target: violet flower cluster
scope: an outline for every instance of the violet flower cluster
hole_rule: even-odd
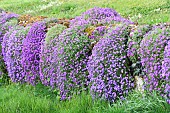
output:
[[[2,49],[2,53],[3,59],[6,65],[7,65],[6,53],[7,53],[9,47],[10,41],[9,43],[10,36],[13,32],[13,31],[22,29],[21,28],[21,26],[14,26],[10,28],[9,31],[8,31],[4,34],[2,44],[1,43]]]
[[[76,26],[93,25],[98,25],[113,24],[116,22],[121,22],[129,24],[132,24],[132,22],[126,19],[121,17],[116,11],[110,8],[102,8],[97,7],[90,9],[85,12],[81,14],[81,16],[74,17],[76,18],[70,21],[70,27]]]
[[[54,69],[56,72],[54,76],[56,77],[56,83],[58,88],[60,92],[61,100],[69,99],[75,94],[81,93],[81,91],[86,90],[87,90],[88,82],[88,72],[86,66],[88,59],[89,55],[91,54],[90,45],[91,45],[90,40],[85,32],[84,33],[85,28],[83,27],[72,27],[74,28],[69,28],[63,31],[58,37],[60,42],[59,42],[55,48],[53,55],[54,60],[51,62],[56,62]]]
[[[9,16],[9,18],[6,18],[6,14],[7,15],[5,12],[2,16],[1,14],[2,17],[0,19],[0,46],[1,46],[3,39],[4,34],[17,25],[18,21],[17,20],[17,16],[15,15]]]
[[[26,77],[26,81],[31,84],[34,85],[39,81],[40,71],[39,66],[40,68],[39,61],[40,63],[41,46],[45,40],[46,34],[47,31],[49,27],[51,27],[53,23],[57,22],[57,19],[54,18],[50,19],[47,18],[42,21],[34,23],[30,29],[26,37],[23,41],[22,56],[22,60],[21,60],[23,68],[24,68],[24,73]]]
[[[127,56],[127,52],[126,47],[128,36],[128,31],[127,27],[124,26],[120,27],[121,26],[114,28],[109,28],[108,32],[105,36],[105,38],[102,38],[94,47],[92,51],[92,54],[89,59],[87,66],[88,69],[91,86],[91,93],[93,98],[99,98],[107,100],[111,102],[115,102],[118,98],[123,99],[124,99],[124,96],[128,94],[130,90],[134,88],[134,77],[132,76],[131,75],[129,67],[129,62]]]
[[[166,81],[164,93],[165,94],[165,98],[167,98],[167,101],[170,105],[170,39],[167,43],[167,46],[165,47],[164,54],[164,59],[162,63],[162,76],[163,76],[165,81]]]
[[[24,73],[26,77],[26,81],[29,83],[34,85],[36,83],[39,76],[39,63],[40,57],[41,45],[45,38],[46,34],[46,26],[45,22],[37,22],[33,24],[28,33],[26,37],[23,41],[22,56],[21,54],[22,59],[21,61],[24,71]]]
[[[45,85],[53,87],[55,87],[55,81],[56,81],[55,79],[57,75],[56,71],[55,71],[57,67],[55,66],[56,64],[56,62],[52,62],[55,57],[53,57],[53,55],[55,48],[59,42],[58,38],[59,34],[61,34],[64,29],[66,29],[66,27],[62,25],[58,24],[53,27],[49,29],[46,35],[45,41],[41,48],[40,61],[40,76],[41,82]]]
[[[154,91],[153,90],[157,91],[163,96],[165,96],[165,89],[168,89],[169,79],[169,75],[164,71],[168,69],[166,68],[169,68],[166,62],[167,62],[167,59],[168,45],[165,50],[165,46],[167,45],[167,42],[170,38],[170,28],[166,26],[162,25],[158,25],[160,26],[153,26],[152,30],[145,35],[140,45],[139,56],[140,54],[142,66],[144,67],[145,77],[144,75],[145,88],[150,91]]]
[[[15,19],[10,20],[10,18],[5,18],[7,14],[3,12],[3,13],[0,14],[0,24],[1,22],[0,27],[0,70],[3,75],[5,74],[6,76],[7,72],[6,67],[3,59],[2,50],[2,45],[1,47],[3,40],[3,38],[6,32],[7,32],[11,29],[17,25],[17,19],[16,21],[17,17],[16,15],[14,16],[15,15],[11,16],[8,16]],[[4,22],[5,20],[5,24]]]
[[[1,34],[2,38],[2,42],[0,42],[1,46],[0,44],[0,70],[3,75],[6,76],[7,76],[8,72],[7,73],[6,62],[7,64],[6,59],[6,54],[7,50],[9,43],[8,45],[8,40],[10,35],[13,31],[13,30],[17,28],[17,26],[13,27],[12,26],[8,28],[11,28],[9,29],[5,29],[3,32],[3,34]],[[8,77],[4,77],[6,78]]]
[[[50,86],[54,89],[59,90],[61,99],[62,100],[70,99],[74,94],[78,94],[89,89],[93,98],[98,98],[114,102],[118,99],[124,99],[127,94],[135,87],[135,75],[144,75],[145,89],[150,91],[157,90],[162,96],[166,98],[168,103],[170,104],[170,26],[161,24],[153,26],[145,25],[133,27],[131,26],[135,26],[131,21],[122,17],[114,10],[110,8],[101,8],[95,7],[83,13],[70,21],[70,28],[66,28],[65,26],[57,24],[58,19],[44,19],[43,21],[34,23],[32,26],[27,27],[17,26],[18,22],[17,18],[19,15],[5,12],[0,10],[0,79],[4,73],[7,74],[7,70],[9,76],[13,82],[21,82],[19,83],[27,82],[34,85],[40,80],[45,86]]]
[[[22,61],[22,52],[23,44],[22,44],[24,39],[25,39],[29,29],[29,27],[25,28],[24,27],[20,27],[18,30],[14,30],[9,37],[8,42],[8,46],[6,54],[6,61],[8,73],[8,75],[12,81],[13,82],[18,82],[22,83],[25,82],[25,77],[24,70],[22,66],[21,59]]]

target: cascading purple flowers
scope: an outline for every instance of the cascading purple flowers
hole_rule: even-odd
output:
[[[149,90],[149,91],[153,91],[154,90],[159,92],[163,96],[165,96],[165,92],[168,93],[164,90],[167,88],[168,89],[167,84],[169,84],[169,75],[164,73],[168,73],[164,71],[168,68],[169,68],[166,62],[167,62],[167,59],[168,45],[165,50],[165,46],[167,45],[167,40],[169,40],[170,38],[170,29],[168,26],[162,25],[158,25],[160,26],[153,26],[152,30],[145,35],[140,45],[139,56],[140,54],[142,66],[144,67],[144,69],[143,71],[147,74],[144,76],[145,88]],[[167,66],[165,69],[165,65]]]
[[[57,74],[55,70],[56,70],[55,68],[56,62],[52,62],[54,58],[53,55],[54,51],[54,47],[58,45],[56,44],[59,43],[58,37],[66,27],[62,25],[56,24],[58,25],[56,25],[48,30],[45,40],[45,41],[41,48],[40,61],[40,76],[41,82],[45,85],[55,87],[55,80],[56,82],[55,77]]]
[[[17,21],[16,20],[12,20],[10,21],[5,23],[0,26],[0,45],[2,43],[4,34],[17,25]]]
[[[88,58],[91,52],[90,47],[91,44],[89,39],[86,33],[84,33],[85,28],[83,27],[75,27],[73,28],[69,28],[65,30],[60,34],[58,38],[60,41],[55,48],[53,55],[53,59],[52,62],[56,62],[55,66],[54,64],[54,69],[56,72],[54,74],[57,86],[60,92],[61,100],[69,99],[73,96],[72,95],[79,93],[83,90],[87,90],[86,89],[88,85],[88,73],[86,68],[86,64],[88,60]]]
[[[25,82],[25,77],[24,70],[21,63],[22,56],[21,58],[22,53],[22,49],[23,45],[22,43],[26,36],[28,32],[29,28],[30,27],[24,28],[25,27],[21,27],[17,30],[14,30],[9,37],[8,42],[8,46],[5,57],[6,57],[6,61],[8,73],[8,75],[13,82],[18,82],[22,83]]]
[[[166,99],[167,97],[167,101],[170,105],[170,39],[167,43],[167,46],[165,47],[164,54],[164,59],[162,63],[162,75],[167,83],[165,86],[165,90],[164,91]]]
[[[0,27],[0,70],[3,75],[5,74],[6,76],[7,72],[6,68],[3,58],[2,49],[2,45],[3,43],[2,44],[3,38],[6,32],[8,32],[8,31],[13,29],[13,26],[14,28],[17,24],[17,18],[18,16],[14,14],[15,15],[5,16],[8,15],[4,12],[0,14],[0,24],[1,22]]]
[[[37,22],[33,24],[26,37],[23,41],[22,56],[21,56],[22,58],[21,63],[22,61],[22,65],[24,69],[24,73],[26,77],[26,81],[29,83],[33,84],[33,85],[35,84],[37,79],[39,76],[39,59],[40,61],[39,53],[40,55],[42,41],[45,39],[46,33],[46,26],[45,22]]]
[[[3,35],[3,40],[1,45],[2,47],[2,52],[3,60],[6,62],[4,63],[8,62],[6,60],[6,54],[8,50],[9,45],[9,41],[10,35],[11,35],[13,31],[18,30],[22,27],[18,26],[11,26],[9,30],[8,28],[9,31],[5,31],[7,32]]]
[[[24,73],[26,77],[26,81],[31,84],[34,85],[39,81],[40,72],[39,67],[40,58],[41,50],[41,46],[45,40],[47,30],[52,26],[50,24],[57,22],[57,19],[53,18],[54,19],[46,19],[41,22],[37,22],[33,24],[28,33],[26,37],[23,41],[22,56],[22,60],[21,60],[23,68],[24,68]]]
[[[93,97],[94,98],[98,98],[105,99],[111,102],[115,102],[118,98],[124,99],[124,95],[128,94],[129,90],[131,90],[134,86],[134,80],[133,76],[131,76],[128,62],[126,46],[128,33],[127,27],[119,27],[121,26],[114,28],[108,28],[110,29],[108,32],[105,36],[105,38],[102,38],[94,47],[92,51],[92,54],[89,59],[87,67],[88,67],[89,77],[91,81],[91,93]]]
[[[14,27],[16,26],[18,21],[17,22],[17,18],[18,16],[14,14],[9,15],[11,14],[2,13],[1,15],[2,17],[0,19],[0,45],[2,43],[4,34]],[[10,16],[5,16],[8,15]]]
[[[6,58],[6,53],[9,45],[8,40],[10,36],[10,35],[15,29],[19,29],[18,28],[17,26],[12,27],[12,25],[9,30],[10,31],[4,31],[2,32],[6,34],[1,35],[4,37],[2,38],[3,40],[0,46],[0,70],[3,75],[3,78],[6,78],[6,81],[8,77],[7,76],[8,72],[6,66],[7,63]]]
[[[89,25],[89,24],[92,25],[98,25],[113,24],[116,22],[121,22],[129,24],[132,24],[132,22],[126,19],[121,17],[116,11],[110,8],[100,8],[96,7],[91,9],[90,9],[85,12],[80,15],[82,16],[78,16],[74,19],[70,21],[70,27],[76,26]]]

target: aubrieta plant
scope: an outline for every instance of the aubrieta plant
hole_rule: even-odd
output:
[[[10,35],[11,35],[13,31],[18,30],[22,27],[20,26],[14,26],[10,28],[9,31],[8,31],[4,34],[2,44],[1,43],[2,47],[2,53],[3,59],[5,63],[6,65],[7,63],[6,54],[8,50],[9,45],[9,41]]]
[[[17,82],[21,83],[25,82],[25,77],[24,70],[21,63],[22,57],[20,56],[22,56],[23,40],[25,39],[29,29],[29,27],[23,28],[25,27],[21,27],[17,30],[14,30],[11,34],[8,40],[8,46],[6,54],[6,61],[8,73],[8,75],[12,81],[13,82]]]
[[[11,29],[17,25],[18,21],[17,20],[17,16],[16,15],[14,16],[15,15],[9,16],[11,18],[5,18],[7,14],[5,13],[1,15],[2,17],[0,19],[0,24],[1,22],[0,27],[0,47],[1,49],[2,40],[3,42],[3,37],[5,34],[7,32]],[[0,53],[1,55],[1,51]]]
[[[54,65],[56,65],[56,62],[52,62],[55,57],[53,57],[54,49],[55,46],[57,46],[57,43],[61,42],[58,39],[59,34],[61,34],[66,27],[62,25],[58,24],[53,27],[49,29],[46,35],[45,41],[41,48],[40,61],[40,76],[41,82],[45,85],[50,86],[54,88],[55,86],[55,81],[56,81],[55,79],[57,75],[55,67],[56,68],[58,68]]]
[[[163,68],[170,68],[165,66],[164,61],[166,64],[166,55],[168,51],[164,53],[165,49],[165,47],[167,44],[167,42],[170,38],[170,29],[169,27],[162,24],[157,26],[158,25],[153,26],[152,30],[146,34],[145,34],[144,38],[141,43],[140,46],[139,54],[141,58],[141,63],[144,68],[143,72],[144,71],[146,75],[144,76],[145,88],[150,91],[156,90],[157,91],[163,96],[165,96],[165,92],[164,92],[169,83],[169,75],[164,73],[166,69]],[[166,48],[168,49],[168,45]],[[161,66],[164,65],[163,67]]]
[[[8,74],[12,81],[22,83],[26,82],[33,85],[41,81],[44,85],[49,86],[58,91],[59,91],[61,100],[65,100],[70,99],[73,95],[78,94],[84,91],[91,93],[93,99],[103,99],[112,103],[119,99],[124,99],[129,92],[135,88],[135,76],[143,75],[144,84],[144,88],[152,92],[155,90],[159,92],[162,97],[166,98],[168,103],[170,104],[170,25],[161,24],[152,26],[146,25],[134,25],[134,23],[129,20],[122,17],[113,9],[109,8],[102,8],[97,7],[90,9],[71,20],[59,19],[49,19],[45,17],[33,17],[29,15],[24,15],[19,17],[19,15],[12,13],[8,13],[0,9],[0,83],[3,78],[7,78],[9,76],[3,76]]]
[[[164,51],[164,59],[162,63],[162,75],[167,83],[166,83],[164,92],[165,96],[166,99],[167,97],[167,101],[170,105],[170,40],[168,40],[167,44]]]
[[[6,32],[10,30],[8,29],[12,29],[10,28],[17,26],[18,21],[17,20],[16,18],[12,18],[14,19],[10,19],[10,20],[6,22],[1,25],[0,26],[0,43],[2,43],[3,37]]]
[[[7,14],[3,12],[3,13],[0,14],[0,24],[1,22],[0,27],[0,70],[3,75],[6,74],[7,74],[6,66],[5,66],[3,58],[2,50],[2,46],[3,38],[6,32],[7,32],[11,29],[17,25],[17,15],[7,16],[6,17]]]
[[[92,51],[92,54],[89,59],[87,67],[88,69],[91,86],[91,93],[93,98],[98,98],[110,101],[110,102],[114,102],[119,98],[124,100],[124,96],[128,94],[130,90],[134,88],[134,77],[131,75],[129,67],[130,63],[127,57],[127,45],[128,35],[129,31],[127,26],[123,25],[123,26],[114,27],[110,27],[108,32],[94,47]]]
[[[60,91],[61,100],[71,99],[72,95],[81,93],[82,90],[87,90],[88,82],[88,72],[86,66],[88,59],[91,53],[90,44],[91,46],[90,40],[85,32],[84,33],[85,27],[81,27],[77,27],[69,28],[63,31],[58,37],[60,42],[56,45],[53,55],[55,56],[51,56],[55,59],[51,62],[56,62],[54,69],[56,69],[56,73],[54,73],[56,77],[55,81]]]
[[[26,81],[29,83],[33,84],[33,86],[36,82],[38,76],[39,78],[39,59],[40,61],[39,53],[40,55],[42,41],[45,39],[46,33],[46,26],[44,22],[37,22],[33,24],[28,33],[26,37],[23,41],[22,56],[22,60],[21,60],[23,68],[24,68],[24,73],[26,77]]]
[[[5,79],[5,81],[8,81],[8,76],[7,78],[8,73],[6,67],[6,63],[8,62],[5,62],[6,56],[5,56],[7,51],[6,51],[8,46],[7,41],[9,40],[7,40],[9,37],[11,33],[14,29],[17,29],[16,23],[14,22],[15,23],[11,22],[13,23],[9,22],[6,22],[2,27],[1,31],[2,29],[2,34],[0,36],[1,41],[0,44],[0,70],[3,76],[2,75],[2,79]]]
[[[40,77],[39,68],[40,56],[41,50],[41,46],[45,40],[47,30],[49,30],[46,28],[50,27],[49,24],[54,22],[55,24],[56,20],[57,19],[46,19],[46,20],[34,23],[30,29],[26,37],[23,41],[22,56],[22,60],[21,60],[23,68],[24,68],[24,73],[26,77],[26,81],[31,84],[34,85],[39,81],[39,75]]]
[[[70,23],[70,27],[76,26],[93,25],[91,26],[99,25],[103,25],[114,24],[116,22],[121,22],[129,24],[132,24],[132,22],[120,16],[114,9],[108,8],[102,8],[97,7],[90,9],[83,13],[79,16],[75,17],[75,19],[71,20]]]

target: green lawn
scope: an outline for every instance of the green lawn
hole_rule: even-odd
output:
[[[109,103],[102,101],[92,101],[91,97],[92,96],[83,94],[80,96],[75,96],[72,100],[63,102],[59,101],[57,94],[46,87],[42,86],[43,85],[38,85],[35,87],[27,85],[22,85],[10,84],[12,85],[5,86],[1,86],[0,89],[0,113],[169,113],[170,111],[170,106],[160,97],[155,94],[149,95],[147,93],[143,94],[136,92],[134,92],[128,96],[126,100],[122,102],[120,101],[117,102],[110,106]]]
[[[128,17],[132,20],[136,22],[139,22],[139,24],[153,24],[163,22],[170,22],[170,0],[0,0],[0,8],[20,14],[24,14],[41,15],[50,17],[65,18],[71,18],[79,15],[83,12],[90,8],[97,7],[106,7],[113,8],[123,16]]]

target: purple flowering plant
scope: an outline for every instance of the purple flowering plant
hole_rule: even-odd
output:
[[[17,28],[14,23],[14,26],[9,22],[8,22],[4,24],[1,30],[3,30],[1,35],[0,38],[1,39],[2,39],[0,43],[0,69],[2,76],[1,80],[2,78],[3,80],[1,81],[8,81],[9,80],[8,73],[6,66],[5,58],[7,57],[5,57],[7,46],[8,46],[7,41],[9,40],[7,40],[14,29]]]
[[[12,81],[13,82],[17,82],[21,83],[25,82],[25,77],[24,70],[21,63],[22,57],[20,56],[22,56],[23,40],[25,39],[28,32],[30,28],[31,27],[25,27],[27,28],[21,27],[18,29],[13,31],[9,37],[8,42],[8,46],[5,57],[6,57],[6,61],[8,73],[8,75]]]
[[[55,72],[56,65],[55,67],[56,63],[57,62],[52,62],[54,58],[53,56],[55,45],[56,47],[58,42],[59,43],[58,37],[66,27],[62,25],[58,24],[49,29],[46,35],[45,42],[42,44],[40,58],[40,76],[41,82],[45,85],[50,86],[54,88],[56,84],[55,83],[56,80],[55,79],[57,75],[56,70]]]
[[[55,66],[56,72],[54,76],[56,77],[55,80],[55,81],[60,92],[61,101],[62,100],[69,99],[73,96],[72,95],[81,93],[81,91],[86,90],[87,90],[88,82],[88,72],[86,66],[88,59],[88,58],[91,53],[90,45],[91,45],[90,39],[89,39],[87,35],[84,31],[86,28],[87,27],[83,27],[79,26],[81,27],[75,27],[69,28],[65,30],[60,34],[58,38],[60,41],[55,47],[55,49],[52,57],[53,57],[54,61],[53,59],[52,62],[56,62]]]
[[[1,13],[0,16],[0,24],[1,22],[0,27],[0,70],[2,73],[3,74],[7,74],[6,66],[5,66],[2,53],[2,46],[3,38],[6,32],[7,32],[11,29],[13,29],[11,28],[17,25],[17,16],[16,15],[8,16],[12,18],[6,18],[7,13],[6,15],[6,13]]]
[[[26,77],[26,81],[31,84],[34,85],[40,80],[39,76],[40,76],[39,64],[40,60],[41,48],[41,46],[45,40],[47,30],[48,32],[48,27],[52,27],[49,25],[52,23],[54,23],[58,20],[56,19],[45,19],[45,20],[38,22],[34,23],[30,29],[26,37],[23,41],[22,56],[22,60],[21,60],[23,68],[24,68],[24,73]]]
[[[22,56],[22,60],[21,60],[23,68],[24,68],[24,73],[26,77],[26,80],[28,83],[35,84],[36,80],[39,75],[39,60],[40,60],[39,56],[41,48],[42,41],[45,39],[46,31],[46,26],[44,22],[36,22],[38,23],[34,23],[30,29],[26,37],[23,41]]]
[[[141,43],[140,44],[139,54],[141,58],[141,62],[143,67],[144,67],[144,70],[143,70],[145,74],[144,79],[145,85],[145,89],[149,90],[150,91],[154,91],[152,90],[158,91],[161,95],[165,97],[169,91],[166,91],[168,88],[169,81],[170,79],[168,74],[165,74],[169,72],[165,70],[169,69],[169,68],[167,64],[167,59],[168,59],[167,55],[169,50],[168,51],[168,46],[166,46],[168,43],[169,38],[170,40],[170,30],[169,26],[166,26],[162,24],[163,25],[157,25],[153,26],[151,31],[146,34],[145,35]]]
[[[110,27],[108,33],[93,47],[92,54],[89,59],[87,66],[88,69],[91,87],[90,90],[93,98],[98,98],[107,100],[111,102],[115,102],[118,98],[123,99],[124,99],[125,94],[126,96],[130,90],[133,89],[134,85],[134,78],[131,74],[130,72],[129,63],[130,63],[127,57],[127,45],[126,47],[128,37],[128,33],[129,31],[127,26],[120,26],[116,27]]]
[[[103,25],[114,24],[116,21],[116,23],[118,22],[122,22],[128,24],[132,24],[132,22],[120,16],[114,9],[108,8],[102,8],[97,7],[90,9],[83,13],[79,16],[75,17],[75,19],[71,20],[70,23],[70,27],[76,26],[93,25],[91,26],[99,25]]]
[[[162,75],[165,81],[166,81],[164,93],[165,94],[165,98],[167,98],[167,101],[170,105],[170,40],[168,40],[167,44],[164,51],[164,59],[162,63]]]

